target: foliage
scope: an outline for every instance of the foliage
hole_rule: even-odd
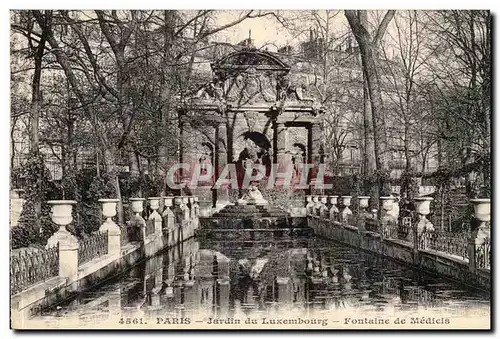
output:
[[[50,174],[45,166],[43,157],[39,154],[32,154],[24,165],[20,167],[17,175],[24,184],[25,194],[25,200],[18,224],[17,226],[11,228],[10,234],[11,238],[12,248],[16,248],[25,247],[30,244],[45,244],[47,240],[57,228],[52,222],[50,218],[50,208],[46,202],[51,197],[46,193],[50,192],[49,188]]]

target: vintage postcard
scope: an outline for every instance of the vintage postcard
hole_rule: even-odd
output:
[[[348,329],[491,329],[491,240],[490,235],[492,14],[485,10],[58,10],[10,10],[10,101],[10,313],[12,329],[211,329],[313,329],[317,330]]]

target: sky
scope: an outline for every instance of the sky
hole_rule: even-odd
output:
[[[222,42],[237,43],[249,37],[249,30],[251,30],[251,37],[254,41],[255,47],[259,48],[267,44],[271,44],[268,49],[272,50],[274,45],[279,48],[291,43],[293,46],[297,41],[297,33],[284,28],[273,16],[269,15],[264,17],[247,19],[239,24],[224,31],[217,35],[215,39]],[[216,25],[223,25],[233,21],[238,17],[241,11],[219,11],[216,16]],[[300,12],[294,11],[280,11],[280,14],[288,18],[295,16]],[[345,19],[341,13],[335,19],[339,28],[346,23]],[[306,31],[310,28],[311,24],[304,22],[304,26],[300,26],[300,21],[295,21],[299,23],[298,28]],[[302,39],[308,37],[303,34]]]

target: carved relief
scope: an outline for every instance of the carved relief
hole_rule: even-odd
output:
[[[267,74],[257,71],[255,68],[251,67],[249,69],[233,77],[226,80],[227,95],[226,96],[228,101],[237,102],[241,104],[254,104],[259,101],[270,102],[274,102],[276,97],[276,86],[274,85],[275,81],[273,78],[273,74]]]
[[[292,85],[289,76],[290,68],[271,54],[253,50],[242,52],[235,52],[212,66],[215,75],[213,80],[196,93],[195,99],[210,101],[221,107],[221,112],[227,104],[240,105],[254,105],[258,103],[275,103],[279,112],[283,111],[287,103],[302,103],[314,105],[315,101],[310,88],[306,85],[307,81],[303,79],[299,80],[300,85]]]

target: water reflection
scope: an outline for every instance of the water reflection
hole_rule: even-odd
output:
[[[64,316],[70,314],[79,314],[90,319],[97,316],[103,318],[116,314],[136,316],[188,318],[201,315],[211,317],[245,317],[284,310],[294,310],[308,313],[314,311],[339,311],[349,309],[359,309],[377,311],[411,311],[436,308],[448,311],[489,304],[489,295],[466,289],[462,286],[409,268],[400,264],[332,242],[319,239],[294,238],[281,240],[245,242],[231,241],[197,241],[192,239],[157,256],[135,267],[125,274],[93,291],[86,292],[71,301],[45,311],[42,316]]]

